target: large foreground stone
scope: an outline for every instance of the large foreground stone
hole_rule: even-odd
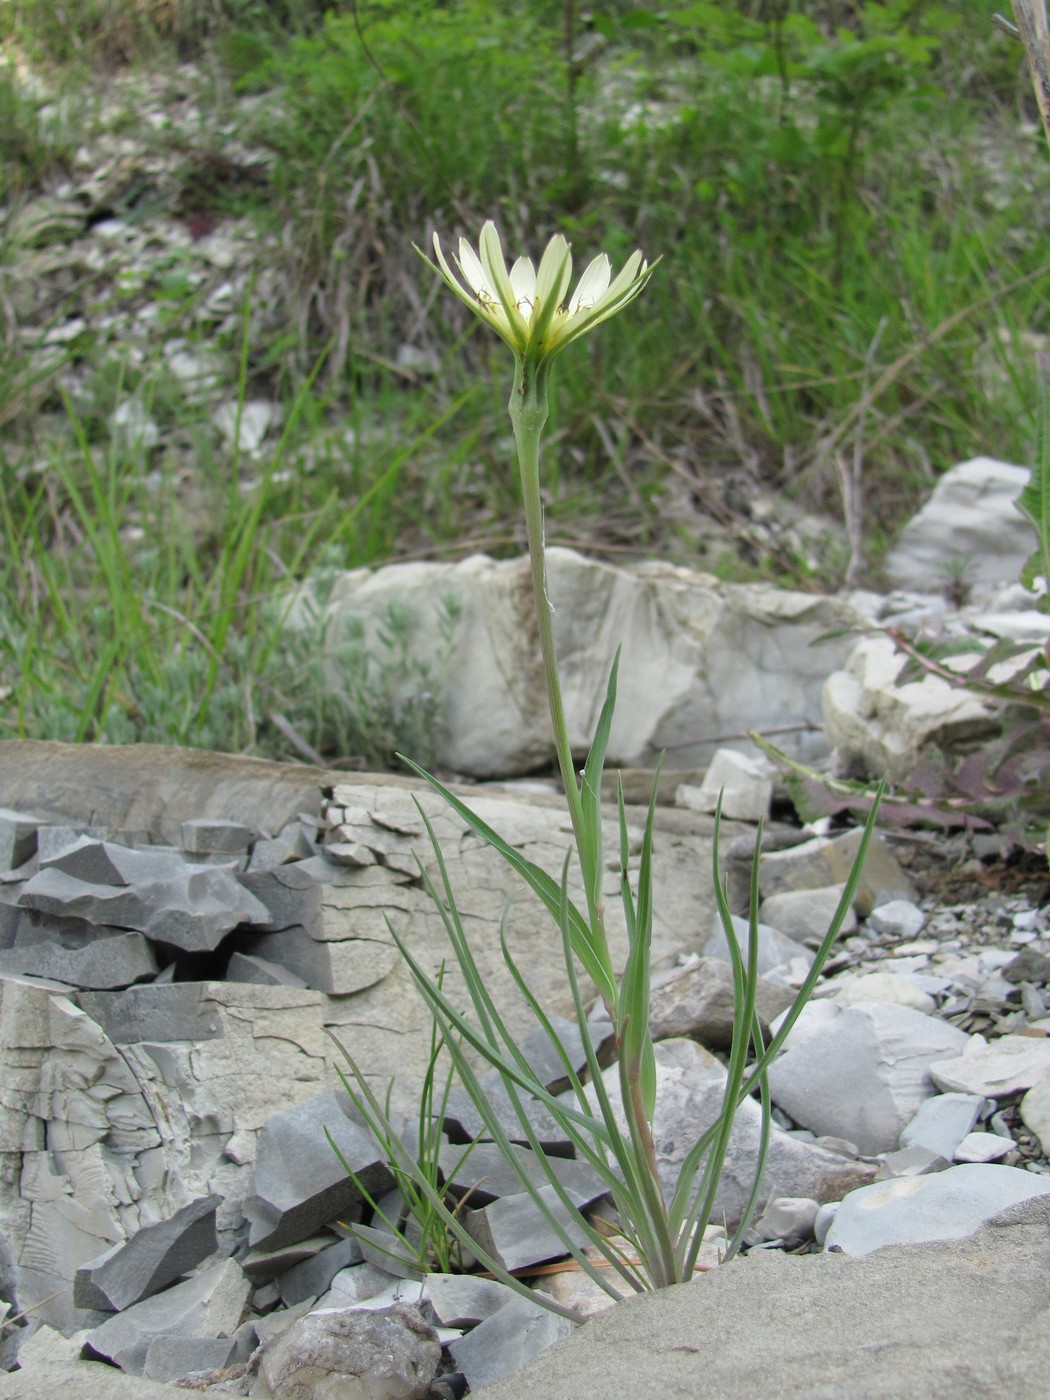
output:
[[[636,1298],[597,1317],[516,1374],[478,1391],[487,1400],[520,1400],[524,1396],[542,1396],[547,1400],[606,1400],[611,1391],[643,1400],[701,1396],[706,1400],[735,1400],[755,1396],[788,1396],[819,1400],[981,1400],[1006,1395],[1012,1400],[1045,1400],[1050,1361],[1050,1199],[1045,1197],[1005,1211],[971,1239],[926,1245],[894,1246],[862,1258],[835,1254],[796,1256],[758,1251],[685,1285]]]

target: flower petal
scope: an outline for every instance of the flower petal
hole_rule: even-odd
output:
[[[555,311],[561,304],[571,277],[571,256],[568,241],[560,234],[556,234],[549,242],[541,260],[536,282],[536,301],[545,305],[551,300]]]
[[[529,302],[530,306],[534,303],[536,294],[536,271],[530,258],[520,257],[516,261],[510,271],[510,282],[519,305],[524,300]]]
[[[611,275],[611,269],[608,256],[603,253],[593,260],[586,269],[568,307],[569,313],[574,314],[581,310],[586,310],[596,305],[604,295],[609,287]]]
[[[479,242],[480,259],[489,283],[502,306],[510,326],[520,338],[523,347],[527,336],[526,322],[517,306],[517,301],[508,274],[499,233],[491,220],[485,223],[481,231]]]
[[[461,238],[460,245],[459,265],[467,282],[478,297],[496,301],[496,293],[477,254],[466,240]]]

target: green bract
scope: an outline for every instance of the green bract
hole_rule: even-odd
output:
[[[462,281],[450,267],[435,232],[433,242],[438,271],[457,296],[506,341],[522,361],[533,362],[552,358],[578,337],[628,304],[644,287],[653,269],[638,250],[633,253],[614,280],[608,256],[602,253],[588,265],[572,298],[565,304],[573,268],[570,247],[563,235],[557,233],[549,242],[537,270],[530,258],[519,257],[508,272],[499,233],[491,220],[481,230],[478,252],[461,237],[458,257],[452,256]]]

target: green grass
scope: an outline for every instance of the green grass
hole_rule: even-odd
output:
[[[311,652],[321,638],[289,640],[281,624],[290,587],[314,572],[405,558],[523,547],[505,412],[510,358],[440,286],[411,249],[437,227],[447,242],[497,217],[510,252],[537,252],[556,228],[567,232],[581,261],[604,248],[618,264],[637,246],[663,260],[641,303],[575,348],[561,368],[544,469],[552,540],[628,557],[657,553],[731,577],[765,576],[806,587],[839,587],[848,552],[826,550],[821,574],[801,551],[761,549],[745,558],[701,542],[677,519],[670,484],[706,513],[732,523],[731,479],[790,496],[798,509],[841,516],[840,473],[858,454],[862,464],[859,577],[877,582],[879,552],[943,469],[979,452],[1028,461],[1034,437],[1035,375],[1027,337],[1045,333],[1049,172],[1030,108],[1020,51],[977,4],[615,5],[586,25],[572,6],[533,0],[510,13],[478,0],[319,6],[95,0],[72,39],[56,0],[16,4],[0,65],[0,114],[6,118],[0,233],[1,332],[0,736],[165,740],[255,752],[381,757],[400,742],[367,708],[368,688],[412,661],[403,645],[345,661],[368,684],[331,687]],[[256,229],[251,268],[226,319],[216,320],[196,285],[194,239],[114,286],[73,276],[45,320],[85,317],[81,335],[44,355],[19,330],[25,259],[79,248],[74,231],[46,222],[91,120],[139,142],[164,168],[119,191],[115,213],[139,228],[157,213],[221,231],[236,217]],[[220,400],[277,402],[283,422],[257,461],[231,454],[203,406],[167,370],[164,345],[214,357]],[[196,112],[153,127],[140,121],[134,74],[161,71]],[[131,396],[160,428],[161,446],[131,445],[112,430],[112,413]],[[105,320],[144,307],[154,318],[145,357]],[[102,114],[106,94],[126,89],[123,108]]]

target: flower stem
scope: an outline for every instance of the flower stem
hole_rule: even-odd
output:
[[[554,642],[551,607],[547,587],[544,523],[539,470],[541,433],[548,416],[548,374],[542,366],[524,364],[518,359],[509,406],[519,464],[537,627],[544,669],[547,695],[559,770],[569,808],[576,845],[583,866],[585,848],[583,806],[567,728]],[[582,868],[590,922],[593,933],[605,941],[603,912],[595,897],[595,872]]]

